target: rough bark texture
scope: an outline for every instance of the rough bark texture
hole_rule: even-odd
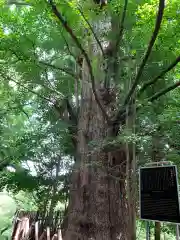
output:
[[[123,147],[117,151],[113,152],[91,151],[108,136],[109,138],[113,133],[111,129],[107,124],[93,96],[88,74],[88,70],[84,64],[81,103],[78,125],[78,133],[77,156],[73,174],[72,175],[72,182],[70,190],[70,198],[68,214],[68,225],[64,237],[65,240],[85,240],[89,239],[104,240],[113,240],[117,239],[126,240],[127,239],[127,202],[125,188],[126,159],[125,148]],[[91,140],[95,144],[94,148],[90,147]]]
[[[134,240],[135,236],[134,232],[129,234],[130,229],[128,225],[129,221],[128,201],[126,193],[126,164],[127,160],[126,149],[123,145],[116,151],[104,152],[98,146],[107,137],[115,137],[115,132],[112,127],[108,125],[98,105],[91,88],[92,86],[88,68],[84,59],[82,70],[82,83],[80,109],[78,119],[77,147],[76,152],[76,160],[71,181],[69,206],[68,209],[68,219],[67,228],[64,235],[63,240],[114,240],[118,239],[123,240]],[[106,112],[112,114],[115,108],[116,97],[110,100],[110,95],[105,99],[102,95],[104,86],[116,89],[116,87],[111,80],[117,71],[114,67],[114,62],[108,65],[106,76],[109,79],[105,79],[104,72],[102,68],[103,63],[101,56],[98,55],[97,44],[90,42],[88,45],[90,59],[96,58],[96,70],[94,74],[97,94],[103,106],[105,105]],[[111,54],[108,54],[109,61],[106,63],[110,63],[113,57]],[[130,201],[130,206],[132,206],[133,201]],[[131,227],[134,222],[133,217]],[[131,213],[135,212],[132,209]],[[104,84],[106,80],[107,84]]]

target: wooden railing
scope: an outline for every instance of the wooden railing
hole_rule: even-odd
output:
[[[15,217],[14,218],[13,227],[12,240],[56,240],[62,240],[61,227],[61,219],[62,219],[58,212],[56,213],[54,218],[52,219],[51,224],[48,224],[49,220],[46,220],[49,218],[41,218],[38,213],[32,212],[21,212],[23,211],[16,213]]]

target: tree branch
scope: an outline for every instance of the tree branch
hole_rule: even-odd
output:
[[[124,105],[127,105],[129,103],[130,99],[134,92],[138,84],[140,79],[143,72],[143,70],[147,62],[152,50],[154,44],[158,35],[160,28],[163,17],[164,10],[165,6],[165,0],[159,0],[159,8],[156,21],[155,28],[148,46],[147,50],[140,66],[137,74],[133,84],[128,93],[126,98],[125,99]]]
[[[25,113],[23,114],[27,117],[28,121],[30,119],[28,113],[24,110],[22,106],[20,106],[22,113]]]
[[[7,230],[11,228],[11,224],[8,224],[7,226],[1,229],[0,234],[1,235]]]
[[[53,101],[49,99],[44,96],[43,96],[36,92],[30,89],[17,81],[1,72],[0,71],[1,76],[6,79],[15,83],[23,88],[27,90],[33,94],[37,95],[38,97],[44,100],[53,104],[55,103]]]
[[[103,56],[105,56],[105,54],[102,46],[100,41],[97,36],[92,27],[88,20],[86,18],[83,12],[79,7],[78,9],[86,23],[87,23],[93,35],[101,50]]]
[[[73,39],[75,43],[82,53],[86,61],[89,70],[90,78],[91,76],[92,89],[95,99],[104,116],[104,118],[108,121],[106,122],[110,122],[109,117],[106,112],[99,99],[96,90],[95,81],[91,64],[90,60],[88,56],[88,55],[85,50],[82,46],[78,39],[72,30],[64,19],[60,12],[58,10],[56,6],[53,2],[53,0],[50,0],[48,1],[51,7],[53,12],[63,26],[70,35],[72,39]]]
[[[155,84],[158,80],[159,79],[163,77],[164,77],[164,75],[175,67],[180,61],[180,55],[173,61],[175,62],[172,62],[170,66],[169,66],[164,70],[156,77],[154,79],[147,82],[143,85],[138,94],[139,97],[147,88],[148,87],[151,85]]]
[[[168,86],[167,88],[163,89],[157,93],[152,96],[148,98],[149,99],[147,100],[152,102],[158,99],[159,98],[172,90],[173,90],[178,87],[180,86],[180,81],[177,82]]]
[[[124,24],[126,16],[128,1],[129,0],[125,0],[124,5],[122,16],[120,26],[120,30],[117,40],[115,48],[117,50],[121,41],[123,36]]]
[[[77,63],[76,59],[76,56],[71,52],[70,47],[64,35],[63,36],[63,32],[61,32],[61,35],[66,45],[68,51],[71,56],[73,56],[74,59]]]
[[[119,27],[119,33],[117,33],[116,38],[117,40],[115,41],[115,45],[112,43],[110,43],[112,46],[113,64],[112,68],[113,66],[114,77],[114,81],[117,82],[118,77],[119,73],[118,75],[119,68],[118,65],[120,66],[118,59],[119,50],[122,39],[123,38],[124,24],[126,16],[128,1],[129,0],[125,0],[124,2],[124,6],[121,19]],[[113,24],[112,26],[112,31],[113,29]],[[118,20],[114,21],[117,22],[117,21]],[[107,76],[106,76],[107,78],[109,77]],[[121,58],[120,60],[122,60]],[[115,24],[116,26],[116,23]]]
[[[77,78],[77,75],[71,71],[65,68],[63,68],[53,65],[53,64],[42,61],[39,61],[35,59],[33,60],[38,63],[46,66],[56,70],[59,70],[73,77],[73,78]],[[12,54],[16,56],[15,57],[19,60],[17,61],[30,61],[28,60],[32,61],[32,59],[27,56],[23,57],[18,56],[18,55],[14,50],[10,49],[9,49]]]
[[[50,63],[45,62],[41,61],[37,62],[39,63],[46,66],[56,70],[59,70],[67,74],[72,76],[73,78],[77,78],[77,75],[70,71],[70,70],[56,66]]]
[[[158,99],[162,96],[171,91],[175,89],[180,86],[180,81],[177,82],[173,84],[168,86],[167,88],[163,89],[157,93],[147,99],[146,98],[146,102],[153,102]],[[125,109],[121,109],[119,112],[119,114],[117,118],[113,121],[115,125],[119,124],[125,120],[126,116],[126,111]],[[142,108],[145,104],[141,105],[143,106],[138,106],[136,107],[136,111],[137,111]],[[129,109],[128,114],[129,115],[131,115],[132,109],[132,105]]]

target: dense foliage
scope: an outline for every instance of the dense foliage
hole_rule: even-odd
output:
[[[10,193],[16,194],[22,191],[31,196],[37,207],[52,212],[59,203],[66,209],[68,202],[70,179],[74,161],[77,158],[74,141],[77,126],[72,114],[70,119],[69,112],[78,114],[80,97],[82,89],[82,64],[79,68],[79,61],[84,53],[82,47],[88,52],[89,46],[95,39],[100,47],[104,48],[112,37],[118,37],[118,33],[114,36],[109,35],[108,16],[115,15],[116,21],[120,21],[123,14],[124,2],[119,0],[108,1],[108,5],[101,9],[91,1],[54,1],[56,5],[52,5],[52,1],[37,0],[19,1],[0,1],[0,141],[1,145],[0,156],[0,190],[6,189]],[[138,81],[135,87],[138,89],[136,97],[136,131],[132,133],[132,129],[122,128],[115,138],[106,139],[102,142],[94,141],[89,142],[90,149],[98,150],[108,146],[118,146],[123,143],[135,143],[137,151],[137,168],[151,161],[154,155],[155,160],[166,160],[174,162],[180,171],[179,157],[180,151],[180,90],[179,86],[180,68],[178,64],[180,60],[180,33],[178,29],[180,24],[180,2],[176,0],[167,1],[158,36],[151,50],[142,72],[138,72],[142,66],[145,53],[154,29],[158,0],[148,0],[128,1],[125,22],[121,22],[122,34],[118,50],[119,54],[116,76],[108,76],[113,78],[117,88],[117,101],[115,110],[122,109],[130,100],[129,95],[134,78]],[[103,78],[97,66],[101,57],[97,56],[91,56],[92,70],[96,79]],[[61,12],[62,16],[55,14],[57,9]],[[106,62],[108,68],[112,63]],[[134,76],[139,73],[139,79]]]

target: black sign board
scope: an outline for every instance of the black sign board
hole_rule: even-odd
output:
[[[148,220],[160,221],[165,222],[180,223],[179,201],[178,190],[177,175],[176,166],[164,166],[162,167],[149,167],[140,169],[140,211],[141,219]]]

